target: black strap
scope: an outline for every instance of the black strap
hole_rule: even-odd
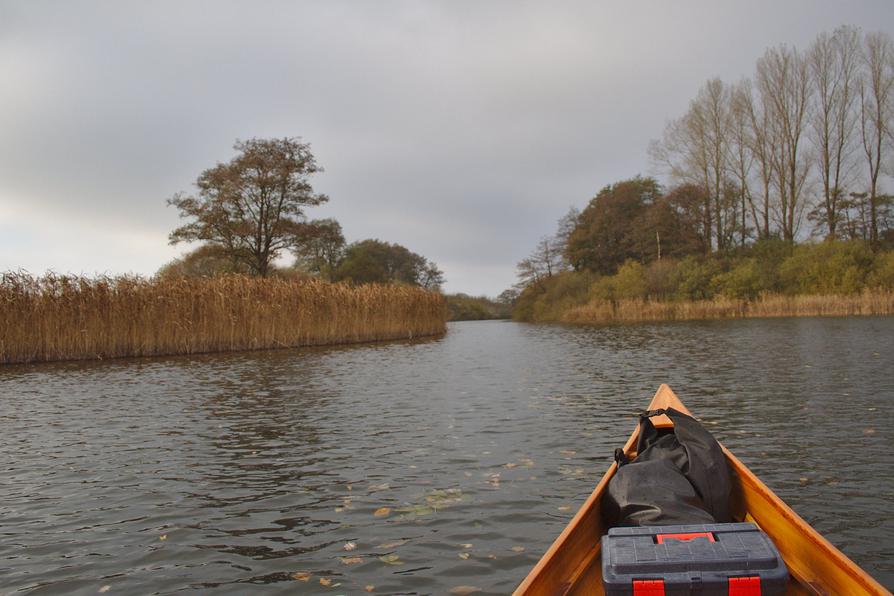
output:
[[[631,461],[622,448],[616,448],[614,452],[614,458],[616,463],[618,467],[628,464]]]

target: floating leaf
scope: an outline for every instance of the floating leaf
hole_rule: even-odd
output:
[[[458,596],[465,596],[482,591],[480,587],[463,585],[461,586],[457,586],[451,589],[450,589],[449,593]]]
[[[111,586],[109,585],[103,585],[103,586],[99,588],[98,593],[104,593],[108,592],[111,588]]]
[[[462,490],[457,488],[453,488],[445,490],[439,489],[431,491],[426,497],[427,502],[432,503],[445,501],[450,502],[457,502],[462,500]]]
[[[384,555],[379,557],[379,560],[387,564],[392,565],[400,565],[403,563],[400,559],[398,555],[394,554]]]
[[[162,534],[164,535],[160,535],[159,538],[160,541],[164,541],[167,540],[167,534]]]
[[[365,591],[369,593],[373,592],[375,590],[375,586],[373,585],[366,585],[364,588]]]
[[[291,576],[294,580],[307,582],[311,578],[311,574],[306,572],[294,572]]]
[[[353,557],[343,557],[339,560],[341,560],[342,564],[349,565],[358,564],[363,562],[363,558],[358,556]]]
[[[569,457],[576,455],[576,451],[572,450],[564,450],[560,451],[560,454],[564,456]]]
[[[387,550],[395,548],[406,544],[409,540],[399,540],[380,544],[377,548]]]
[[[512,549],[511,550],[518,553],[524,552],[526,550],[524,546],[514,546],[510,548]]]
[[[344,508],[342,507],[337,507],[333,510],[337,513],[340,513],[344,511]]]
[[[375,511],[373,515],[376,517],[385,517],[389,515],[391,511],[392,510],[388,507],[381,507]]]
[[[329,586],[332,584],[332,580],[327,578],[319,578],[319,583],[324,586]]]
[[[460,559],[464,560],[468,560],[470,557],[471,556],[470,553],[466,552],[462,552],[458,555]]]
[[[469,549],[473,548],[473,544],[469,543],[459,544],[460,547],[465,549]]]
[[[372,492],[388,490],[391,486],[387,483],[384,483],[380,484],[371,484],[369,487],[369,491]]]
[[[562,506],[558,506],[558,510],[564,512],[570,511],[572,508],[572,506],[570,505],[560,505]]]
[[[528,468],[534,467],[535,463],[532,459],[528,458],[522,458],[518,460],[520,464],[525,467]]]
[[[434,509],[425,505],[417,505],[409,507],[403,507],[396,510],[400,513],[413,515],[420,516],[428,515],[433,513]]]
[[[342,548],[346,551],[352,551],[356,549],[356,543],[354,542],[348,541]]]
[[[517,467],[518,464],[514,463],[505,463],[503,467],[508,469],[512,469],[516,467]]]

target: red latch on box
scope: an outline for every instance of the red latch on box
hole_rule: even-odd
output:
[[[761,596],[760,577],[754,576],[752,577],[733,577],[729,578],[728,596]]]
[[[687,541],[696,538],[706,538],[711,542],[716,542],[713,534],[709,532],[698,532],[696,533],[663,534],[656,535],[656,540],[658,544],[662,544],[668,540],[672,540]]]
[[[633,580],[633,596],[665,596],[664,580]]]

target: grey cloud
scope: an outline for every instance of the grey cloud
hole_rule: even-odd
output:
[[[716,75],[733,81],[748,74],[766,46],[782,42],[804,45],[818,32],[846,22],[872,29],[894,22],[891,2],[718,2],[406,2],[5,2],[0,12],[0,268],[152,271],[177,252],[165,242],[178,217],[163,201],[178,190],[188,190],[200,170],[229,157],[236,137],[302,135],[326,170],[315,183],[332,201],[309,215],[338,217],[350,238],[376,237],[401,243],[442,264],[451,290],[495,294],[513,282],[515,264],[573,203],[581,207],[602,185],[649,170],[645,149],[669,118],[677,117],[703,80]],[[48,234],[40,219],[63,229],[68,233]]]

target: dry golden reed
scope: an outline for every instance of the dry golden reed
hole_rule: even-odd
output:
[[[233,275],[213,278],[160,280],[126,276],[90,278],[52,275],[37,278],[24,273],[5,273],[0,280],[0,363],[6,363],[200,353],[404,339],[443,334],[446,329],[446,305],[442,294],[415,287],[372,285],[353,286],[312,280],[301,281]]]
[[[760,317],[817,316],[883,315],[894,314],[894,291],[880,290],[864,290],[861,294],[847,295],[788,295],[766,294],[752,301],[725,298],[697,301],[667,301],[632,299],[614,301],[596,300],[584,305],[574,307],[562,313],[561,322],[598,324],[603,323],[714,319]]]

